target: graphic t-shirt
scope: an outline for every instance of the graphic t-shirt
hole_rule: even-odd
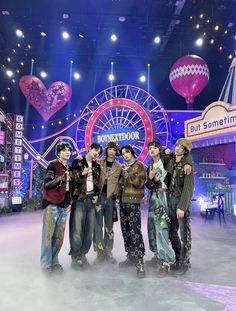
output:
[[[160,181],[161,183],[161,188],[162,188],[166,189],[167,187],[167,186],[164,181],[166,177],[167,173],[167,172],[164,168],[163,163],[160,158],[159,162],[153,163],[153,167],[158,170],[157,171],[155,178],[155,182]]]

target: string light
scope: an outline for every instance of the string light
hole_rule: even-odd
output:
[[[193,27],[197,30],[202,29],[200,28],[205,27],[202,24],[204,21],[209,24],[210,24],[210,18],[204,14],[202,13],[194,18],[193,16],[188,17],[192,20],[194,20],[194,24]],[[220,32],[221,29],[221,35],[230,35],[228,29],[226,29],[224,25],[220,25],[219,23],[214,23],[215,25],[210,26],[213,27],[207,30],[210,32],[215,31]],[[230,52],[232,52],[232,46],[231,48],[223,47],[223,45],[218,43],[216,48],[220,51],[224,50],[229,52],[231,54],[229,54],[227,55],[230,60],[231,58],[232,56],[233,58],[233,53],[231,53]],[[210,45],[212,45],[216,43],[218,38],[213,38],[208,41]],[[227,28],[229,28],[233,26],[234,24],[230,22],[229,24],[228,22]],[[203,34],[203,36],[207,36],[207,32],[205,30]],[[200,41],[196,40],[195,43],[200,45]],[[236,35],[232,36],[232,33],[231,36],[232,37],[236,40]],[[200,18],[199,19],[199,20],[196,19]],[[212,23],[213,25],[213,20]]]

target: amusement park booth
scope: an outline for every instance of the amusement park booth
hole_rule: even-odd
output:
[[[236,152],[236,105],[231,105],[221,101],[217,101],[206,107],[201,116],[185,121],[185,137],[191,140],[193,145],[192,155],[193,155],[195,171],[195,194],[196,198],[201,198],[204,203],[208,201],[213,202],[216,198],[223,197],[224,208],[221,210],[223,218],[225,213],[232,216],[231,218],[235,221],[236,209],[236,160],[235,156]],[[207,208],[201,204],[202,208]]]

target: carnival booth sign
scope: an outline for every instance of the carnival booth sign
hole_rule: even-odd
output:
[[[216,136],[236,132],[236,105],[230,105],[225,103],[221,101],[217,101],[209,105],[203,112],[201,116],[196,118],[185,121],[185,137],[191,140],[197,140],[205,138],[212,136]]]

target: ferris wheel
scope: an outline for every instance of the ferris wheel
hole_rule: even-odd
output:
[[[147,145],[151,140],[158,139],[161,143],[163,148],[167,147],[170,141],[170,126],[168,116],[166,112],[154,97],[149,93],[138,87],[130,85],[119,85],[110,87],[104,90],[91,99],[82,112],[77,124],[76,135],[76,142],[81,152],[87,150],[92,142],[97,142],[104,146],[110,140],[118,141],[121,146],[128,142],[132,145],[138,158],[144,162],[148,154]]]

